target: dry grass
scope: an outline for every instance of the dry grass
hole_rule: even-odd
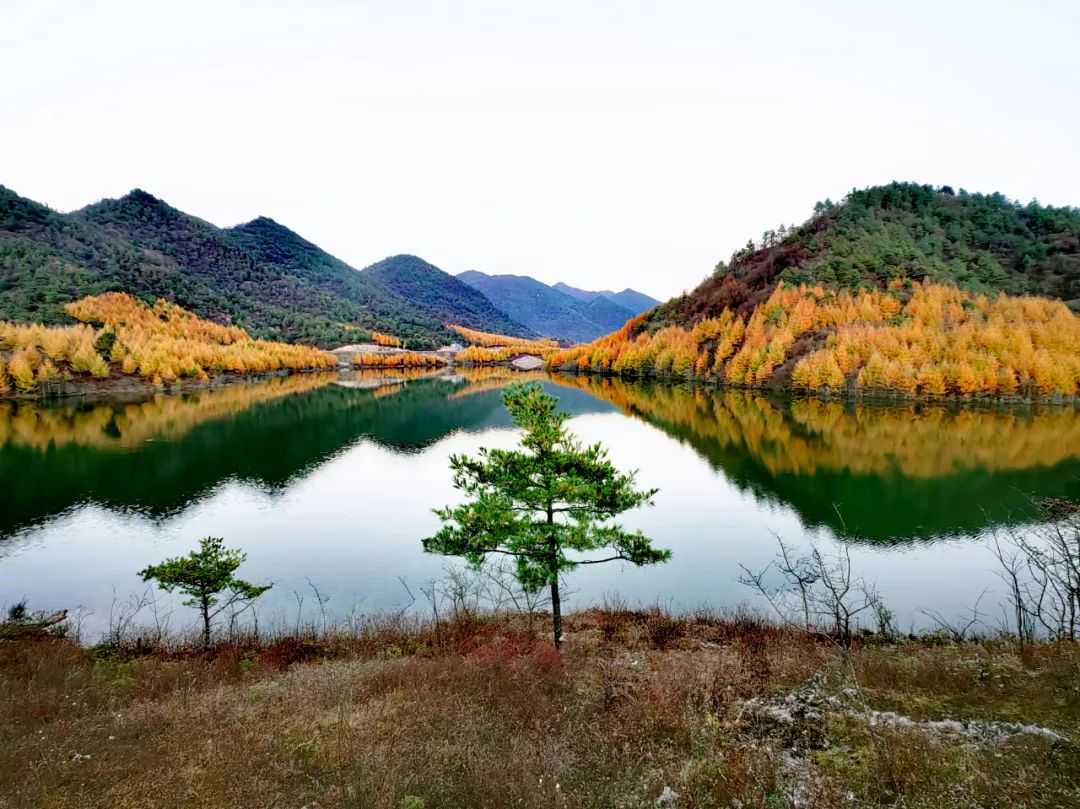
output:
[[[752,710],[753,702],[775,704],[821,671],[831,694],[851,685],[854,670],[873,707],[923,718],[957,717],[1038,722],[1075,738],[1080,734],[1080,652],[1072,645],[1037,646],[1021,655],[1010,644],[935,646],[911,644],[856,649],[851,667],[828,639],[781,629],[751,617],[671,616],[661,611],[611,610],[573,614],[564,655],[550,647],[543,624],[521,616],[463,617],[439,626],[401,619],[368,620],[347,633],[224,644],[207,656],[180,645],[154,650],[86,650],[59,639],[0,642],[0,806],[7,807],[477,807],[651,807],[667,786],[678,794],[676,807],[897,806],[1075,806],[1080,798],[1080,759],[1074,744],[1030,737],[993,745],[959,742],[918,731],[874,731],[856,716],[801,716],[784,723]]]

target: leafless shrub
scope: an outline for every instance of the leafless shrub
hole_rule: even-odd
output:
[[[815,545],[807,555],[796,556],[794,547],[786,544],[777,536],[781,548],[775,559],[758,572],[741,565],[744,574],[737,580],[760,593],[786,623],[804,628],[817,628],[828,631],[847,646],[858,627],[858,616],[870,610],[876,611],[879,627],[886,616],[891,620],[891,615],[882,603],[873,585],[853,573],[849,548],[845,545],[840,547],[834,555],[825,553]]]
[[[511,564],[504,559],[486,562],[478,567],[465,567],[446,565],[442,579],[430,581],[420,589],[428,601],[434,617],[438,619],[440,615],[448,615],[453,617],[474,616],[481,613],[534,613],[546,607],[550,602],[550,597],[544,593],[531,593],[522,588],[518,582]]]
[[[1008,589],[1007,616],[1003,623],[1017,635],[1022,642],[1030,642],[1039,634],[1058,640],[1080,640],[1080,505],[1068,501],[1050,499],[1033,502],[1041,519],[1035,526],[1024,528],[1011,528],[995,533],[992,549],[999,563],[999,574]]]
[[[971,639],[973,633],[977,627],[984,626],[979,610],[979,606],[987,591],[983,590],[976,602],[970,609],[970,618],[955,620],[948,620],[940,611],[927,609],[917,610],[922,614],[931,619],[932,622],[954,642],[961,643]]]
[[[136,620],[154,598],[151,586],[140,593],[135,591],[130,592],[126,598],[121,599],[115,587],[113,587],[113,595],[109,608],[106,631],[103,640],[104,645],[119,648],[129,636],[131,630],[135,625]]]

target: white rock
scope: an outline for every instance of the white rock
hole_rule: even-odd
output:
[[[679,795],[669,786],[665,786],[662,792],[655,802],[655,807],[673,807],[676,805]]]

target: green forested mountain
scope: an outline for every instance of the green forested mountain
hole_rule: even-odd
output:
[[[436,316],[442,323],[455,323],[479,330],[514,336],[532,337],[537,335],[499,309],[481,292],[418,257],[410,255],[396,255],[385,259],[362,270],[361,274],[376,281],[381,285]]]
[[[515,320],[544,336],[580,342],[587,342],[618,329],[636,313],[599,294],[588,300],[576,299],[528,276],[504,275],[489,275],[475,270],[459,273],[458,278],[481,292],[499,308]]]
[[[813,216],[801,226],[767,231],[758,242],[749,242],[690,294],[668,301],[651,320],[653,325],[671,323],[688,324],[732,308],[745,315],[770,295],[777,282],[817,284],[833,287],[883,286],[893,279],[929,280],[957,286],[975,293],[1033,294],[1063,300],[1080,310],[1080,209],[1011,201],[1000,193],[982,194],[905,182],[852,191],[839,205],[828,200],[816,204]]]
[[[106,200],[69,214],[60,214],[0,186],[0,319],[68,323],[63,304],[89,294],[121,289],[148,299],[165,297],[203,317],[244,326],[255,336],[329,346],[355,341],[371,328],[401,336],[417,347],[430,347],[452,339],[443,324],[453,321],[491,331],[523,330],[486,302],[469,299],[474,290],[443,300],[439,296],[446,289],[466,286],[429,264],[423,282],[395,278],[392,267],[381,273],[361,273],[270,219],[261,218],[232,229],[221,229],[178,210],[139,189],[120,199]],[[395,288],[409,288],[409,294],[401,295]]]

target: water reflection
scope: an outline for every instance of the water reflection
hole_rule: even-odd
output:
[[[239,480],[276,494],[358,441],[366,438],[400,453],[417,452],[455,431],[471,431],[511,425],[497,391],[508,379],[492,386],[487,376],[393,374],[376,372],[339,377],[335,374],[296,375],[254,383],[237,383],[215,390],[183,395],[160,395],[147,400],[67,403],[2,402],[0,411],[0,536],[5,536],[87,503],[159,518],[176,513],[229,480]],[[580,391],[563,402],[574,413],[614,411],[613,406]]]
[[[992,524],[1023,522],[1032,519],[1031,497],[1080,498],[1080,411],[1073,407],[974,408],[943,404],[862,404],[812,399],[772,399],[754,392],[631,383],[592,376],[557,376],[558,385],[589,392],[654,425],[687,444],[732,483],[766,501],[795,509],[806,527],[826,527],[836,534],[869,541],[886,542],[977,533]]]
[[[200,536],[217,535],[250,553],[245,571],[251,580],[278,582],[263,600],[266,615],[289,614],[309,578],[332,597],[332,613],[401,606],[401,575],[414,585],[440,575],[446,560],[422,554],[419,539],[438,528],[430,509],[454,500],[448,456],[516,443],[500,391],[511,379],[538,378],[575,417],[572,428],[584,441],[605,443],[619,468],[641,468],[641,485],[661,488],[656,507],[627,514],[625,523],[675,551],[670,564],[648,569],[602,564],[574,574],[580,603],[593,603],[613,591],[644,602],[671,598],[681,606],[734,605],[748,596],[734,581],[740,566],[763,567],[775,552],[774,530],[796,544],[845,536],[860,540],[852,552],[858,572],[877,584],[904,623],[922,607],[953,614],[999,583],[993,558],[972,536],[996,523],[1026,520],[1026,496],[1080,497],[1080,418],[1073,407],[1006,411],[906,406],[885,407],[780,399],[739,392],[631,384],[598,378],[527,376],[491,369],[472,372],[295,376],[192,394],[133,401],[0,404],[0,605],[25,596],[39,608],[88,607],[104,622],[115,585],[121,596],[143,586],[135,572],[149,562],[190,551]]]
[[[643,420],[690,448],[733,485],[765,504],[793,509],[803,526],[879,543],[975,534],[990,524],[1029,520],[1028,497],[1080,497],[1080,416],[1076,408],[979,409],[918,405],[885,406],[806,399],[771,399],[755,393],[630,383],[598,377],[522,375],[499,369],[482,369],[461,374],[389,373],[299,375],[185,395],[162,395],[141,401],[55,404],[0,402],[0,533],[3,537],[88,503],[160,519],[176,513],[231,479],[251,484],[270,494],[279,493],[363,438],[401,454],[415,453],[456,431],[474,432],[510,426],[499,392],[511,379],[543,379],[573,415],[621,411]],[[679,469],[659,469],[665,486],[679,486]]]

